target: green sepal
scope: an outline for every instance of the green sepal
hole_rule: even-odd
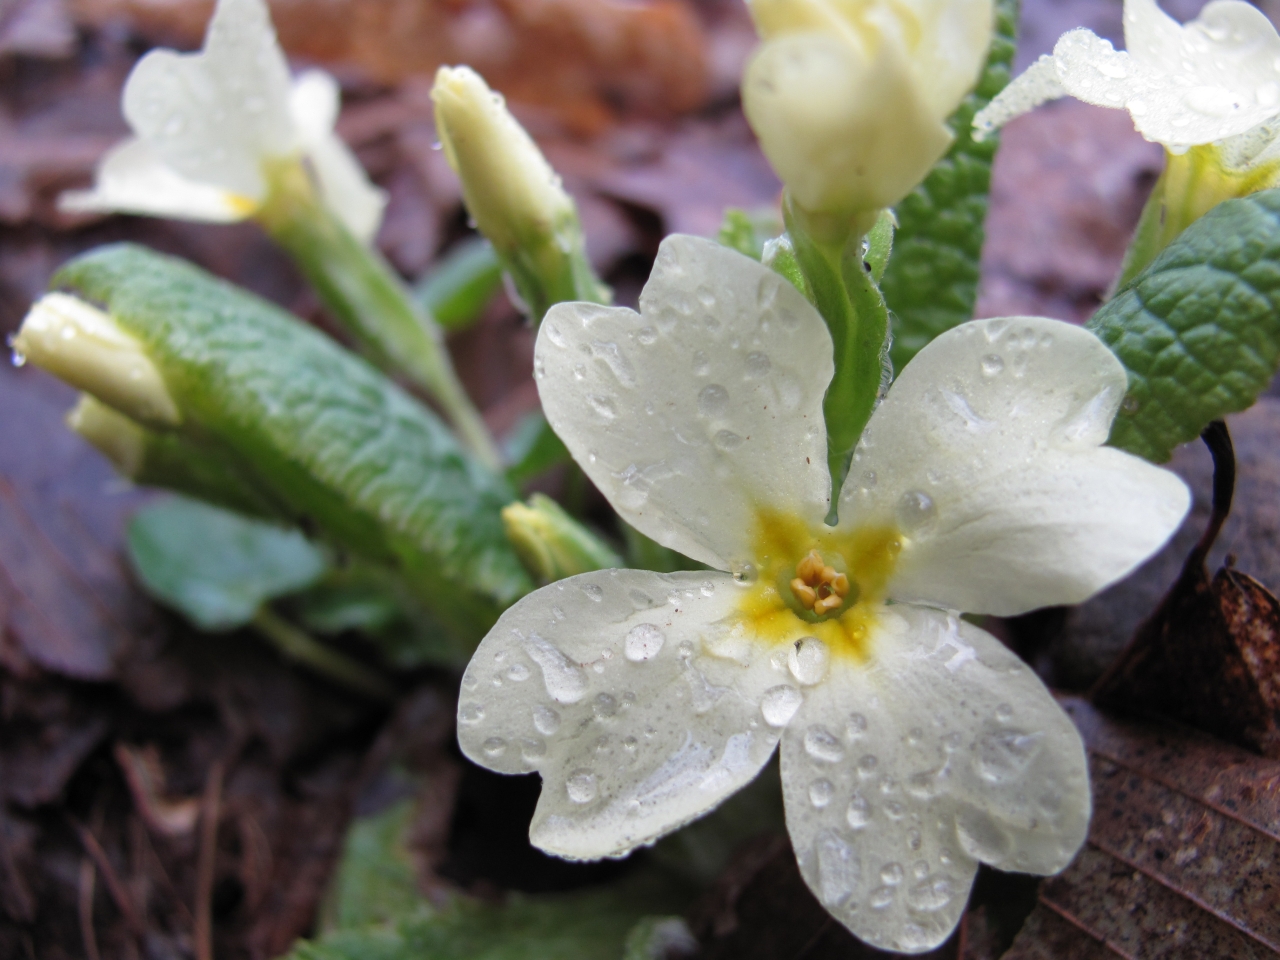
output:
[[[973,140],[972,117],[1007,85],[1016,45],[1019,0],[996,0],[996,28],[986,65],[975,89],[947,121],[956,138],[948,152],[918,187],[895,208],[898,223],[894,252],[880,286],[894,318],[892,356],[894,369],[899,371],[919,350],[939,334],[974,317],[992,165],[999,141],[994,133],[979,143]]]
[[[885,302],[872,276],[872,267],[864,258],[864,237],[851,235],[841,246],[824,246],[804,232],[802,225],[787,212],[788,232],[810,296],[827,325],[833,344],[834,374],[824,398],[823,409],[827,435],[827,456],[833,491],[839,491],[855,447],[887,383],[886,352],[889,330],[889,317]]]
[[[812,302],[814,298],[807,285],[804,274],[796,257],[795,248],[790,236],[785,233],[766,242],[763,247],[762,263],[783,277]]]
[[[865,242],[864,260],[870,269],[873,280],[878,284],[882,281],[892,253],[896,227],[896,218],[891,210],[883,210],[879,215],[874,225],[867,235]]]
[[[763,259],[765,244],[782,232],[783,226],[776,212],[770,208],[763,208],[749,212],[738,208],[727,208],[724,212],[723,219],[716,238],[718,242],[759,262]]]
[[[596,275],[587,257],[581,226],[575,212],[567,215],[549,233],[534,237],[514,250],[497,251],[521,301],[519,305],[536,326],[553,305],[560,302],[581,301],[607,305],[612,303],[612,291]]]
[[[1112,427],[1109,443],[1156,463],[1168,461],[1177,445],[1194,440],[1211,421],[1247,408],[1269,384],[1280,363],[1280,190],[1273,189],[1219,204],[1190,226],[1161,252],[1151,265],[1099,309],[1086,326],[1109,346],[1128,370],[1128,391]]]
[[[248,625],[265,602],[297,592],[315,583],[329,567],[326,556],[297,531],[257,521],[199,502],[176,497],[142,508],[129,523],[126,539],[128,555],[135,572],[151,594],[206,631],[226,631]]]
[[[414,287],[415,298],[427,315],[432,316],[442,329],[452,332],[470,328],[502,285],[502,264],[490,243],[482,237],[474,237],[459,244],[447,252]]]
[[[283,311],[184,262],[128,245],[101,248],[64,266],[52,283],[104,306],[122,327],[140,340],[184,415],[183,432],[222,452],[296,523],[371,562],[392,566],[455,639],[457,657],[464,657],[501,609],[533,586],[506,540],[498,511],[514,497],[506,482],[471,459],[436,417],[370,366]]]

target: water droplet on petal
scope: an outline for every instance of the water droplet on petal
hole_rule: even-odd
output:
[[[788,654],[788,666],[794,678],[803,685],[811,685],[819,683],[827,674],[830,662],[830,650],[824,642],[815,637],[805,637],[792,644]]]
[[[624,652],[627,659],[632,662],[643,662],[651,659],[660,652],[665,642],[665,635],[655,624],[643,623],[632,628],[625,637],[624,644]]]
[[[521,755],[526,762],[533,763],[545,756],[546,752],[546,745],[544,741],[539,738],[523,739],[520,742]]]
[[[716,446],[721,449],[727,452],[732,451],[741,446],[743,439],[740,435],[728,430],[721,430],[716,433],[713,439]]]
[[[710,369],[710,364],[709,359],[706,353],[700,350],[693,353],[692,364],[692,368],[695,375],[700,376],[704,376],[708,374]]]
[[[868,754],[861,757],[857,763],[857,768],[860,775],[864,776],[868,776],[875,770],[878,765],[878,759],[873,755]]]
[[[639,331],[636,336],[638,342],[643,346],[649,346],[656,342],[658,334],[654,327],[650,326],[646,326]]]
[[[854,713],[848,718],[846,726],[846,734],[849,740],[855,740],[861,737],[866,731],[869,724],[866,717],[859,713]]]
[[[503,738],[497,737],[490,737],[483,742],[482,749],[486,756],[495,758],[500,756],[505,752],[507,744]]]
[[[851,828],[858,830],[866,826],[871,816],[871,808],[869,803],[865,798],[855,794],[851,800],[846,811],[846,820]]]
[[[936,519],[937,511],[933,498],[921,490],[906,491],[900,498],[895,511],[899,527],[907,534],[917,534],[931,526]]]
[[[910,908],[922,912],[935,912],[944,908],[950,903],[953,897],[953,885],[947,877],[934,877],[913,885],[907,892],[907,902]]]
[[[812,805],[818,809],[825,808],[830,802],[836,789],[830,780],[820,779],[812,782],[809,788],[809,798]]]
[[[700,391],[698,397],[698,408],[700,415],[709,418],[720,418],[728,411],[730,399],[727,390],[719,384],[710,384]]]
[[[759,352],[752,352],[747,355],[745,363],[747,377],[752,378],[759,378],[765,376],[769,371],[771,367],[771,362],[767,355]]]
[[[523,663],[515,663],[505,672],[508,679],[514,682],[521,682],[527,679],[530,675],[530,671],[527,665]]]
[[[804,747],[809,756],[818,762],[837,763],[843,760],[845,753],[844,748],[839,738],[826,727],[819,725],[813,725],[806,731],[804,739]]]
[[[585,695],[587,684],[586,676],[580,667],[571,661],[553,645],[538,635],[532,634],[524,642],[525,653],[541,668],[547,694],[559,703],[575,703]]]
[[[797,688],[784,684],[773,687],[766,691],[761,700],[761,712],[766,722],[772,727],[783,727],[790,721],[803,701],[803,696]]]
[[[597,695],[592,705],[593,713],[597,719],[606,719],[615,716],[619,709],[617,701],[614,697],[606,693],[602,693]]]
[[[887,885],[895,885],[900,884],[904,876],[904,871],[901,865],[895,862],[891,862],[883,866],[880,872],[880,878],[883,883]]]
[[[988,354],[981,359],[981,369],[983,374],[988,377],[994,377],[1003,371],[1005,366],[1003,358],[996,354]]]
[[[583,804],[591,802],[597,794],[596,776],[590,770],[579,770],[571,774],[566,781],[566,790],[569,798],[573,803]]]
[[[559,729],[561,722],[561,718],[558,712],[552,708],[544,705],[534,707],[533,714],[534,727],[541,733],[546,736],[554,735]]]
[[[889,886],[881,886],[873,890],[868,901],[871,907],[878,910],[885,909],[893,902],[895,894],[894,888]]]
[[[975,808],[969,808],[961,811],[956,818],[956,834],[962,849],[973,859],[989,863],[998,863],[1012,850],[1012,839],[988,814]]]
[[[815,842],[818,866],[818,891],[821,901],[829,907],[838,906],[852,894],[860,879],[861,867],[857,852],[834,832],[826,831]]]
[[[979,742],[974,763],[978,773],[991,783],[1003,783],[1020,777],[1042,748],[1045,736],[1043,732],[1028,733],[1015,730],[1002,729],[988,733]]]
[[[471,703],[462,706],[459,711],[458,718],[460,723],[471,725],[479,722],[483,720],[485,713],[483,706],[477,703]]]

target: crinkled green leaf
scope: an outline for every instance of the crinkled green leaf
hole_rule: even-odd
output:
[[[415,869],[407,841],[416,807],[412,797],[406,797],[378,813],[356,818],[348,830],[341,859],[332,877],[324,910],[324,927],[330,930],[347,930],[392,925],[427,909],[416,883]]]
[[[465,656],[499,610],[532,587],[506,539],[498,511],[514,497],[505,481],[476,463],[433,414],[366,363],[281,310],[186,263],[126,244],[96,250],[61,269],[53,283],[102,305],[143,344],[183,414],[183,431],[221,449],[261,489],[270,490],[285,515],[355,554],[398,570],[420,599],[455,638],[457,655]]]
[[[323,575],[328,565],[323,554],[296,531],[257,521],[199,502],[175,497],[143,508],[131,519],[127,534],[128,555],[142,582],[157,599],[178,610],[199,627],[208,630],[230,630],[249,623],[263,603],[308,587]]]
[[[957,137],[949,151],[920,186],[894,209],[899,223],[892,256],[880,287],[894,316],[892,358],[897,371],[938,334],[973,318],[992,165],[999,139],[993,134],[980,143],[973,142],[972,117],[1008,84],[1015,45],[1020,0],[997,0],[996,32],[983,74],[977,85],[948,122]]]
[[[758,261],[762,260],[765,243],[782,233],[784,227],[776,211],[768,208],[758,209],[750,212],[736,208],[728,208],[724,211],[723,220],[716,238],[718,242]]]
[[[1270,382],[1280,362],[1280,190],[1270,190],[1220,204],[1191,225],[1158,256],[1151,265],[1099,309],[1088,325],[1115,353],[1128,370],[1129,389],[1112,429],[1110,443],[1154,462],[1166,462],[1177,445],[1195,439],[1212,420],[1249,407]]]
[[[446,331],[464,330],[473,323],[502,285],[502,264],[492,246],[487,240],[478,237],[461,243],[449,251],[415,287],[414,294],[427,313]]]

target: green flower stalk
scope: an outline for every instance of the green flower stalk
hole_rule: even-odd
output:
[[[440,67],[432,90],[437,131],[448,162],[461,179],[466,206],[480,232],[489,239],[507,269],[531,318],[537,323],[553,303],[576,300],[608,304],[611,292],[595,276],[586,257],[582,231],[575,205],[536,144],[477,73],[465,67]]]

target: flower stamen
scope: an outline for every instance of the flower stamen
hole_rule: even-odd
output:
[[[796,599],[804,608],[822,616],[838,609],[843,605],[848,594],[850,585],[847,575],[826,564],[818,550],[813,550],[797,565],[795,578],[789,583]]]

